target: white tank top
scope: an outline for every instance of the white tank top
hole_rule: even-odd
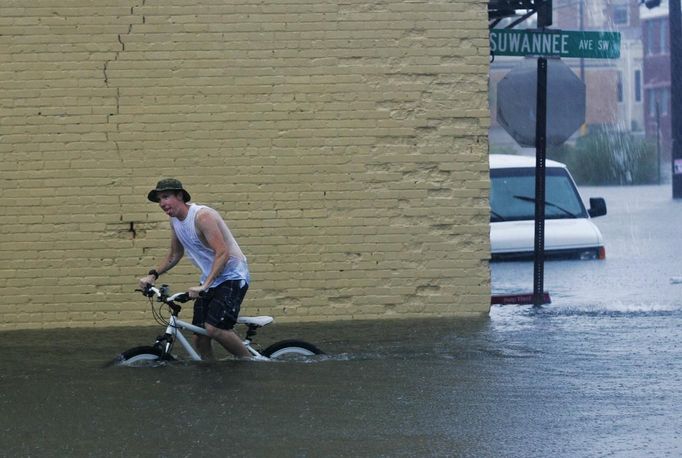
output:
[[[199,210],[210,207],[190,203],[187,217],[182,221],[174,217],[171,218],[171,223],[176,235],[183,246],[185,253],[190,259],[201,271],[200,283],[204,283],[212,268],[215,252],[204,244],[199,237],[196,228],[196,216]],[[227,243],[230,256],[222,272],[209,287],[214,287],[227,280],[241,280],[246,283],[250,283],[250,277],[247,260],[231,233],[227,228]]]

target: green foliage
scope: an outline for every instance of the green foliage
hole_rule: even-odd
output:
[[[578,185],[624,185],[651,184],[657,181],[658,174],[657,170],[658,164],[655,145],[641,138],[635,137],[628,133],[617,133],[605,131],[601,131],[578,138],[574,146],[565,144],[548,151],[548,158],[565,163]]]

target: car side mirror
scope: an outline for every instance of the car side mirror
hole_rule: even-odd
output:
[[[590,205],[590,209],[588,211],[590,217],[596,217],[603,216],[607,214],[607,208],[606,203],[604,198],[589,198]]]

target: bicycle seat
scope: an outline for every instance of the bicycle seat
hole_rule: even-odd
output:
[[[273,317],[269,316],[259,316],[257,317],[238,317],[237,323],[241,324],[257,326],[262,327],[273,322]]]

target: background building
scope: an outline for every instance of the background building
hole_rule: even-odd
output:
[[[671,156],[672,143],[671,136],[671,99],[670,94],[671,82],[669,22],[669,12],[667,0],[663,0],[660,6],[652,9],[641,7],[642,34],[644,53],[643,86],[644,90],[644,113],[647,137],[654,138],[660,128],[661,149],[664,157],[669,163]]]

